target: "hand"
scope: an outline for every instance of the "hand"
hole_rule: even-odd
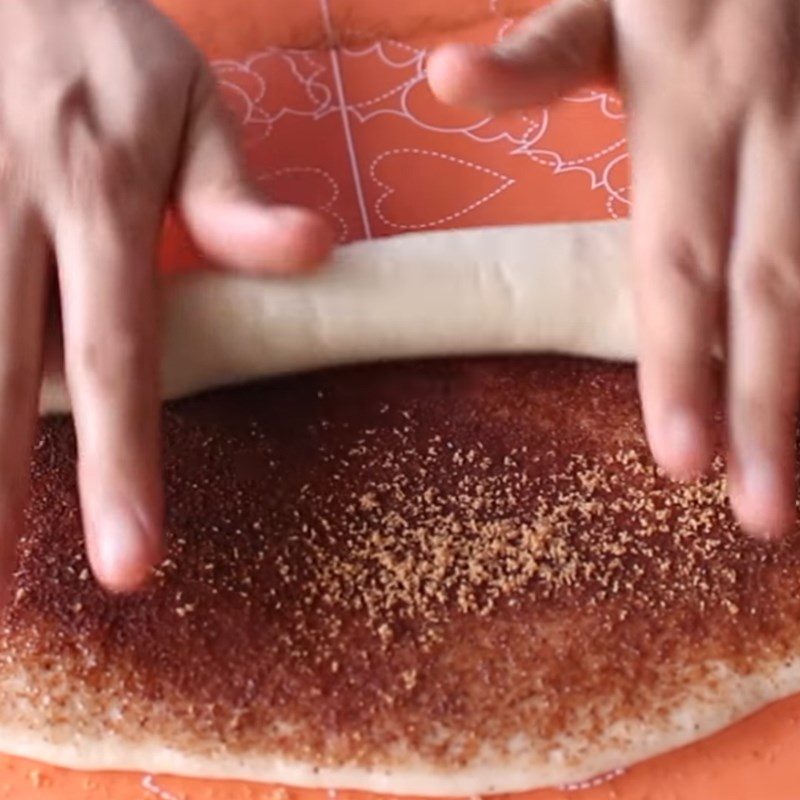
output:
[[[634,180],[633,241],[640,348],[640,387],[648,438],[657,462],[674,477],[686,478],[707,469],[715,449],[713,415],[719,389],[713,349],[723,343],[726,355],[724,375],[731,500],[741,524],[754,535],[777,536],[795,528],[795,419],[800,379],[800,223],[800,14],[796,0],[558,0],[526,20],[507,41],[491,50],[449,45],[433,53],[428,64],[430,84],[443,101],[497,110],[550,102],[581,83],[617,76],[631,113],[629,131]]]
[[[36,425],[47,295],[55,261],[60,291],[66,373],[78,437],[80,495],[89,555],[96,576],[110,589],[125,591],[142,585],[161,553],[163,505],[160,467],[158,357],[154,262],[164,210],[174,202],[199,246],[213,259],[239,270],[268,272],[304,269],[321,261],[332,246],[331,232],[315,214],[294,208],[267,206],[255,196],[245,176],[207,65],[183,36],[144,0],[6,0],[0,3],[0,443],[0,584],[7,584],[26,500],[30,454]]]

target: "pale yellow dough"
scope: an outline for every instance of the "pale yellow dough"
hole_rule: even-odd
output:
[[[492,353],[549,352],[631,360],[636,348],[626,260],[626,223],[601,222],[484,228],[411,234],[342,246],[329,267],[310,277],[272,280],[208,273],[166,281],[163,293],[163,396],[171,399],[214,387],[285,373],[374,360]],[[43,389],[41,410],[45,413],[68,410],[68,400],[62,379],[49,377]]]

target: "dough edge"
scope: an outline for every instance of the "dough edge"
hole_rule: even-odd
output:
[[[583,782],[623,770],[642,761],[698,741],[767,706],[800,690],[800,657],[762,669],[758,674],[740,675],[717,663],[717,684],[689,690],[685,699],[675,706],[668,719],[656,724],[630,720],[616,725],[610,738],[599,746],[565,736],[562,748],[551,750],[548,757],[531,758],[530,749],[515,759],[486,757],[481,765],[470,765],[456,771],[445,770],[411,758],[407,765],[383,770],[356,766],[322,767],[309,762],[247,754],[197,754],[170,747],[156,739],[135,743],[117,735],[104,735],[103,739],[71,735],[67,727],[57,732],[71,742],[57,742],[34,731],[0,727],[0,752],[79,771],[136,772],[218,780],[239,780],[312,789],[334,789],[426,797],[481,796],[529,791],[547,787],[578,788]]]

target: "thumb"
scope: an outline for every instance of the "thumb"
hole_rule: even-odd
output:
[[[497,112],[527,106],[548,104],[578,85],[611,76],[613,61],[613,37],[612,14],[608,0],[556,0],[523,21],[503,42],[491,48],[462,45],[446,45],[434,51],[429,58],[427,68],[429,82],[435,95],[445,103],[479,108]]]
[[[203,252],[221,265],[244,271],[285,272],[311,268],[325,259],[333,245],[333,233],[321,217],[312,211],[292,206],[268,204],[258,196],[247,175],[229,117],[221,102],[211,71],[204,67],[195,84],[185,138],[183,161],[177,182],[176,197],[178,208],[195,242]]]

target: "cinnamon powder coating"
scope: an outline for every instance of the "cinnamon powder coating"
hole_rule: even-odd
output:
[[[707,480],[673,485],[656,470],[645,447],[631,368],[559,358],[469,360],[374,366],[292,378],[214,393],[166,407],[164,418],[169,553],[148,590],[134,597],[110,597],[95,585],[83,553],[76,492],[74,435],[68,420],[45,420],[36,448],[31,506],[10,608],[0,614],[0,723],[104,733],[163,740],[196,752],[277,753],[325,764],[386,765],[408,750],[451,768],[471,761],[481,744],[503,750],[514,734],[532,735],[542,748],[557,747],[564,732],[593,741],[620,719],[663,720],[691,686],[714,692],[710,660],[721,660],[743,674],[796,652],[800,629],[800,545],[796,536],[780,544],[754,543],[737,530],[728,507],[720,462]]]

